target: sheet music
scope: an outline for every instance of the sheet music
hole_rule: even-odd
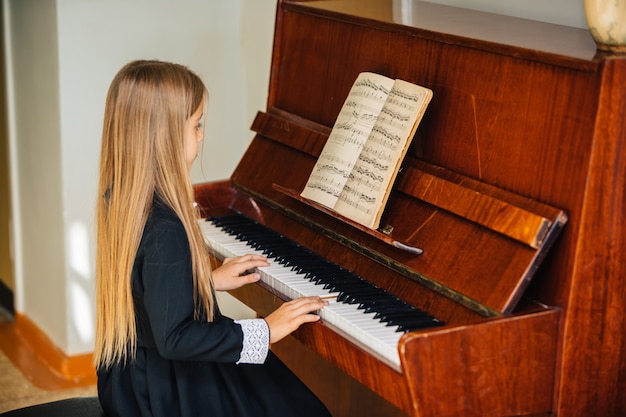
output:
[[[358,76],[341,110],[326,144],[301,195],[328,207],[332,209],[339,198],[365,143],[374,127],[374,123],[384,104],[395,81],[377,74],[364,72]]]
[[[371,228],[377,227],[399,167],[432,95],[432,90],[401,80],[394,80],[379,74],[364,72],[356,80],[342,108],[329,137],[301,195],[332,209],[350,219]]]
[[[378,118],[372,129],[368,140],[364,145],[357,159],[334,208],[338,213],[349,213],[350,218],[369,227],[376,227],[383,208],[380,202],[386,199],[389,194],[391,186],[417,127],[416,121],[421,117],[432,94],[431,90],[400,80],[396,80],[381,110]]]

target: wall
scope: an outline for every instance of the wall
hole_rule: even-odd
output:
[[[69,356],[91,351],[93,340],[94,211],[101,126],[106,90],[117,70],[128,61],[139,58],[155,58],[183,63],[199,73],[209,88],[210,99],[205,145],[200,160],[191,173],[194,182],[229,177],[251,137],[249,127],[255,110],[265,108],[275,5],[275,0],[190,0],[179,2],[161,0],[105,1],[65,0],[5,0],[10,119],[11,173],[13,210],[18,213],[13,226],[16,236],[15,309],[30,318]],[[246,93],[251,84],[255,93]]]
[[[15,300],[16,310],[29,317],[69,356],[91,351],[93,340],[93,286],[94,234],[93,211],[97,182],[100,134],[105,94],[112,77],[123,64],[136,58],[156,58],[184,63],[199,73],[209,87],[210,97],[205,144],[200,160],[192,170],[193,182],[227,178],[231,173],[251,138],[249,127],[256,111],[265,108],[276,0],[66,0],[4,0],[5,43],[7,67],[10,175],[12,193]],[[557,1],[439,0],[438,2],[493,11],[576,26],[584,25],[582,0],[561,0]]]
[[[4,9],[7,64],[7,82],[9,129],[9,146],[11,162],[12,211],[14,220],[15,286],[15,308],[25,312],[47,332],[53,333],[58,340],[66,339],[66,318],[63,312],[66,305],[64,275],[64,247],[62,243],[63,229],[63,218],[61,172],[61,147],[59,107],[58,63],[56,31],[56,7],[54,2],[41,2],[27,0],[10,3],[10,10]],[[21,63],[20,68],[13,68],[12,63]]]
[[[5,100],[0,100],[0,304],[3,306],[12,306],[12,300],[4,300],[4,290],[13,291],[14,287],[11,256],[10,237],[10,197],[8,160],[9,162],[8,147],[6,113],[6,104]],[[4,65],[4,53],[0,58],[0,97],[6,97]],[[0,32],[0,50],[3,50],[3,36]],[[0,28],[2,19],[2,11],[0,8]],[[10,294],[6,294],[6,298],[10,298]]]
[[[583,28],[587,28],[585,19],[583,0],[553,0],[549,1],[543,0],[435,0],[429,0],[429,2],[442,4],[478,10],[494,13],[508,15],[528,19],[563,25]]]

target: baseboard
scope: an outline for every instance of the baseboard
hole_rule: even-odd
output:
[[[0,348],[18,368],[22,369],[25,375],[38,372],[37,376],[30,381],[44,389],[56,389],[91,385],[96,382],[95,368],[92,363],[92,354],[87,354],[72,356],[68,356],[52,342],[42,330],[23,314],[15,312],[15,322],[0,326]]]

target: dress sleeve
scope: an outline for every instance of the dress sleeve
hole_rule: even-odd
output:
[[[140,290],[135,292],[140,299],[136,301],[143,309],[138,316],[138,321],[147,321],[147,332],[151,333],[153,341],[161,356],[173,360],[190,360],[233,363],[238,362],[249,363],[250,345],[259,348],[264,344],[269,345],[269,331],[267,338],[257,337],[259,333],[255,330],[244,330],[240,324],[221,316],[213,322],[199,321],[194,319],[193,285],[189,244],[183,225],[177,218],[160,218],[148,220],[140,248],[143,256],[139,266],[139,282]],[[256,359],[251,360],[255,363],[261,363],[266,359],[257,353]],[[145,335],[144,339],[151,339]]]
[[[254,364],[260,364],[264,363],[268,353],[269,347],[269,340],[270,336],[268,324],[264,319],[247,319],[243,320],[236,320],[235,323],[241,325],[243,332],[243,347],[240,358],[237,364],[243,363]]]

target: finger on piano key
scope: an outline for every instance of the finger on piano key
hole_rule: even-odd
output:
[[[337,329],[399,370],[398,342],[404,331],[416,330],[420,324],[425,327],[443,324],[425,313],[411,306],[395,296],[288,239],[244,216],[235,215],[212,219],[201,225],[209,246],[224,256],[235,256],[247,253],[258,253],[267,256],[270,265],[259,269],[262,281],[289,300],[306,296],[316,296],[328,301],[328,305],[317,313],[323,322]]]

